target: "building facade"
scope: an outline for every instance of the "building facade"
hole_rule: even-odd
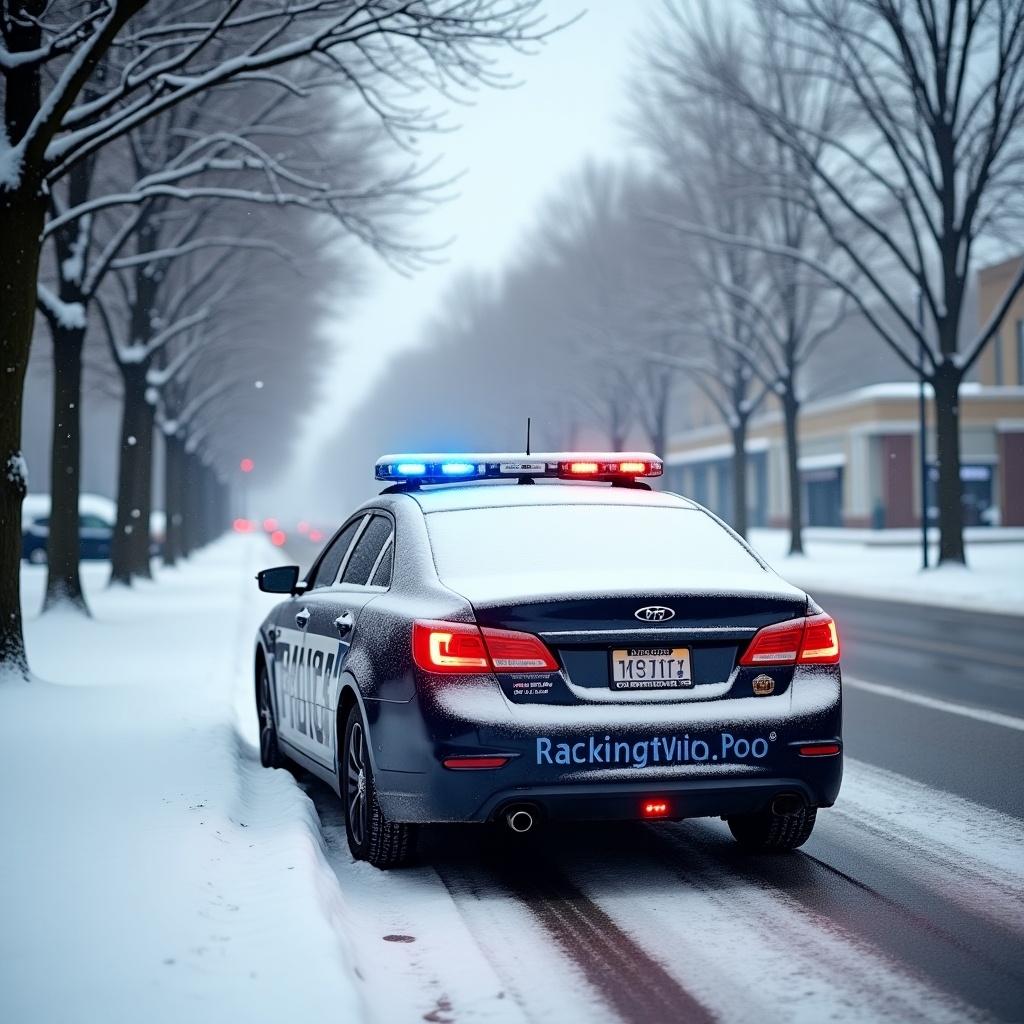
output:
[[[886,528],[919,526],[921,505],[919,459],[918,388],[916,382],[901,381],[867,386],[802,406],[799,462],[804,518],[806,525]],[[976,379],[961,388],[961,481],[966,525],[1024,525],[1024,298],[1022,294],[1011,306],[996,336],[979,359]],[[666,454],[666,486],[696,499],[731,520],[731,446],[725,426],[711,425],[672,438]],[[787,484],[782,413],[777,407],[768,409],[751,422],[748,443],[748,523],[753,526],[784,526],[788,523]],[[1018,259],[987,268],[979,274],[979,320],[984,324],[996,307],[1019,263]],[[936,478],[933,405],[928,388],[926,453],[929,469],[928,492],[934,492]],[[929,493],[929,519],[937,515]]]

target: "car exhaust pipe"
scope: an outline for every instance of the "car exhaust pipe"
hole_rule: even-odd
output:
[[[774,797],[771,803],[771,810],[773,814],[780,816],[786,816],[795,814],[802,810],[804,806],[804,801],[798,794],[786,793]]]
[[[517,834],[524,834],[532,830],[536,823],[536,815],[532,809],[524,807],[517,807],[507,810],[505,817],[506,824],[511,831]]]

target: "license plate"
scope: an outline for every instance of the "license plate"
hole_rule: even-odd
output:
[[[671,688],[688,688],[693,686],[690,661],[690,652],[688,648],[631,648],[627,649],[616,649],[611,652],[611,690],[633,690]]]

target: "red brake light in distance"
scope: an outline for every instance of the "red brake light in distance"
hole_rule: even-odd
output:
[[[740,660],[742,666],[764,665],[819,664],[836,664],[840,659],[840,647],[835,623],[830,616],[823,613],[800,619],[792,620],[765,627],[758,631]]]
[[[414,661],[418,667],[428,672],[451,674],[478,674],[488,672],[557,672],[558,665],[550,651],[541,639],[531,634],[479,626],[475,624],[434,621],[418,621],[414,623],[412,643]]]

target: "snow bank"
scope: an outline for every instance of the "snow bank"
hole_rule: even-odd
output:
[[[817,590],[983,611],[1024,614],[1024,542],[968,544],[967,557],[969,568],[950,566],[924,571],[920,570],[920,549],[912,543],[901,546],[875,546],[810,538],[805,540],[806,556],[787,556],[788,531],[756,529],[750,531],[750,542],[784,579],[813,593]]]
[[[315,810],[288,773],[261,770],[255,750],[237,731],[236,707],[253,719],[249,657],[252,633],[268,601],[254,589],[253,570],[274,556],[261,538],[231,538],[215,545],[160,581],[133,591],[96,589],[89,595],[96,619],[56,613],[26,623],[34,683],[0,686],[0,748],[4,761],[0,805],[5,840],[0,848],[1,961],[0,1019],[10,1021],[155,1022],[304,1019],[363,1020],[348,941],[339,927],[341,901],[335,877],[325,860]],[[37,607],[44,573],[29,567],[24,574],[27,608]],[[87,586],[101,582],[104,566],[85,566]]]

